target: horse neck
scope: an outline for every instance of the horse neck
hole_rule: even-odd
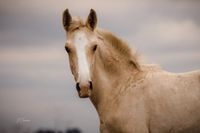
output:
[[[101,111],[101,108],[105,108],[104,106],[115,97],[116,97],[119,92],[123,86],[133,78],[134,74],[135,74],[139,71],[135,68],[136,67],[130,63],[127,59],[124,59],[120,57],[120,53],[118,53],[111,48],[113,47],[109,47],[109,44],[105,45],[106,44],[102,44],[98,50],[95,56],[95,62],[93,68],[92,77],[94,89],[91,98],[91,100],[97,109],[97,110]]]

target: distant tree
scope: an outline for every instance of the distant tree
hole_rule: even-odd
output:
[[[36,133],[57,133],[55,131],[47,129],[48,130],[44,130],[40,129],[41,130],[36,131]]]
[[[35,132],[36,133],[81,133],[81,131],[77,128],[70,128],[72,129],[67,129],[66,132],[59,131],[55,131],[50,129],[40,129]]]
[[[81,131],[77,128],[73,128],[75,129],[70,129],[66,130],[66,133],[81,133]]]

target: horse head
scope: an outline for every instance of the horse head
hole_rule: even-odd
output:
[[[76,88],[78,92],[80,98],[85,98],[90,96],[93,88],[91,75],[91,71],[92,65],[94,61],[94,56],[97,49],[97,38],[94,33],[95,29],[97,25],[97,19],[96,12],[92,9],[91,9],[87,19],[85,22],[79,18],[72,18],[68,10],[69,9],[66,9],[63,14],[63,25],[66,32],[67,37],[67,41],[65,47],[66,50],[69,56],[70,68],[76,82]]]

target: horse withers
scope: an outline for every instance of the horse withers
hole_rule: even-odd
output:
[[[97,18],[96,13],[92,8],[86,21],[79,18],[72,18],[67,8],[63,14],[63,24],[67,37],[65,48],[69,56],[69,60],[72,73],[76,82],[76,88],[80,98],[85,98],[89,97],[96,109],[98,113],[100,121],[100,129],[101,133],[200,133],[200,71],[196,71],[185,73],[172,73],[162,70],[158,65],[144,64],[139,63],[136,52],[130,49],[127,43],[114,35],[111,32],[97,28]]]

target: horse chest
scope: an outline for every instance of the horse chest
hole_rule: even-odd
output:
[[[117,112],[108,113],[108,111],[104,118],[100,118],[101,120],[101,127],[102,133],[107,132],[111,133],[115,133],[128,132],[126,131],[127,129],[125,127],[129,122],[128,118],[127,120],[116,111]]]
[[[114,116],[109,116],[109,118],[103,121],[102,119],[101,124],[101,133],[148,133],[148,128],[146,124],[145,120],[138,117],[136,118],[130,117],[130,118],[118,116],[116,116],[112,115]]]
[[[101,128],[108,131],[110,133],[133,133],[133,131],[135,132],[146,133],[148,130],[146,123],[145,113],[144,109],[144,105],[142,101],[138,100],[140,101],[135,102],[137,101],[130,102],[130,104],[127,104],[127,102],[119,104],[113,108],[111,106],[108,110],[107,109],[101,117],[100,115],[101,124]]]

